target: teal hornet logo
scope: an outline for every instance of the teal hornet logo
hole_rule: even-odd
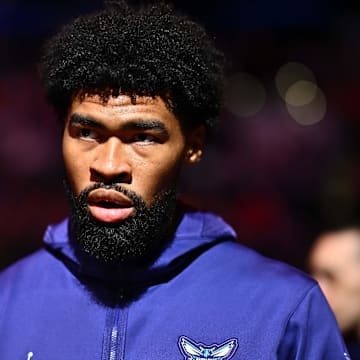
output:
[[[226,341],[220,344],[214,344],[207,346],[202,343],[197,343],[190,339],[182,335],[179,339],[178,344],[181,352],[184,356],[186,360],[228,360],[232,358],[237,349],[238,345],[237,339],[233,338]]]

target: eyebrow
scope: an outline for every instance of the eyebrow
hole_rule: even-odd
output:
[[[151,120],[136,119],[128,122],[120,126],[120,130],[153,130],[168,136],[168,131],[165,126],[163,122],[155,119]],[[106,126],[100,122],[88,116],[86,116],[79,114],[75,113],[70,116],[69,125],[79,125],[88,126],[94,128],[102,129],[106,129]]]
[[[129,123],[124,124],[123,129],[128,130],[154,130],[165,134],[169,134],[165,126],[162,121],[156,120],[149,120],[137,119],[139,120],[134,120],[127,122]]]
[[[76,113],[75,113],[70,116],[69,125],[78,125],[89,126],[93,128],[95,128],[104,129],[105,127],[103,124],[96,120],[90,117],[81,115]]]

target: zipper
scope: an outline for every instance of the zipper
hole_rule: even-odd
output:
[[[115,307],[107,309],[105,328],[103,338],[103,343],[102,360],[124,360],[125,340],[128,308]]]
[[[114,324],[114,325],[111,330],[110,343],[110,349],[109,360],[116,360],[117,350],[118,331],[118,326]]]

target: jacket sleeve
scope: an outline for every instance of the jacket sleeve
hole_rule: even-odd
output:
[[[351,360],[339,330],[334,316],[327,302],[318,285],[314,285],[298,305],[295,310],[290,316],[287,324],[277,352],[277,359],[282,360],[288,359],[301,360]]]

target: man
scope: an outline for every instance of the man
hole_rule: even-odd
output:
[[[187,208],[176,201],[177,180],[184,166],[198,162],[202,156],[205,134],[215,123],[220,106],[223,57],[201,27],[165,5],[131,8],[122,1],[111,1],[103,11],[76,19],[47,44],[42,62],[42,75],[48,97],[64,124],[63,153],[67,176],[66,186],[71,206],[70,218],[59,224],[49,227],[45,235],[45,248],[12,266],[0,276],[0,359],[44,359],[48,360],[133,359],[346,359],[347,355],[334,318],[316,283],[301,273],[282,264],[266,259],[236,243],[234,231],[217,216]]]
[[[353,360],[360,359],[360,270],[360,229],[356,227],[344,227],[338,229],[322,233],[315,241],[309,254],[308,260],[309,269],[311,273],[318,281],[336,317],[339,326],[347,341],[348,347]]]

